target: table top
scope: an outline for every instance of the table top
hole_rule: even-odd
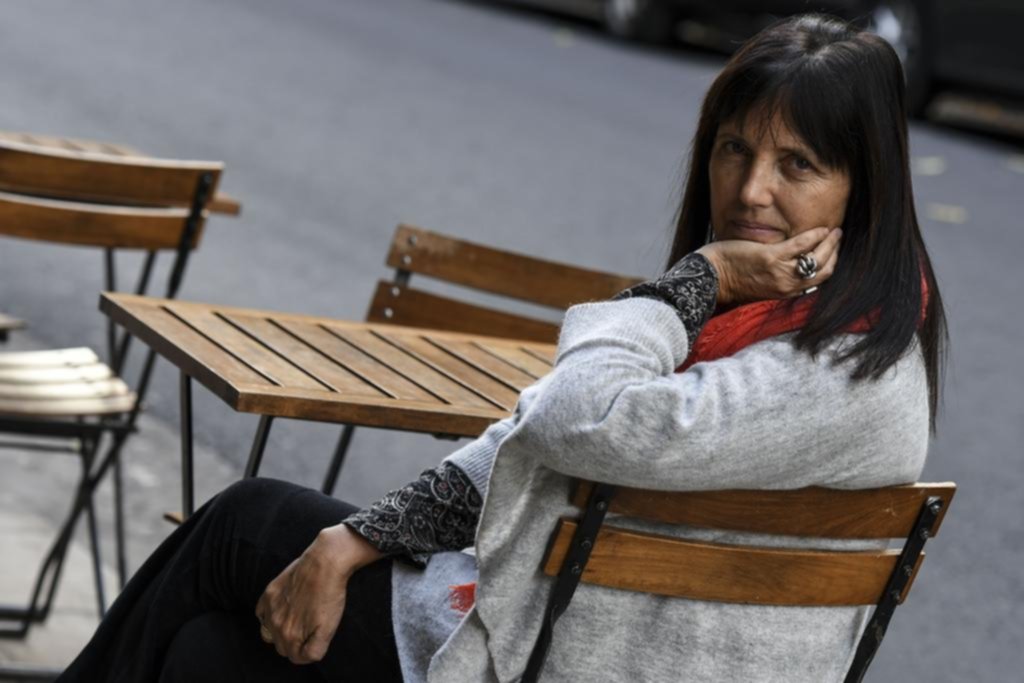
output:
[[[101,295],[100,310],[238,411],[264,415],[473,437],[512,412],[521,390],[552,370],[555,345],[376,323],[365,323],[106,292]]]

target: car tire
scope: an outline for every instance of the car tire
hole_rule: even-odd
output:
[[[604,9],[605,24],[609,32],[621,38],[635,41],[658,44],[666,43],[674,36],[675,22],[675,13],[666,0],[605,0]]]
[[[872,11],[868,23],[868,29],[886,39],[893,47],[899,56],[904,70],[906,89],[907,112],[911,116],[919,117],[923,114],[932,91],[931,83],[929,47],[924,14],[920,3],[915,0],[879,0]]]

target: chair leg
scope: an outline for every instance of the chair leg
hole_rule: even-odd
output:
[[[351,425],[345,425],[343,429],[330,463],[322,485],[321,492],[327,495],[333,495],[338,477],[353,436],[355,426]]]
[[[127,566],[127,552],[125,534],[124,505],[123,468],[121,457],[118,453],[113,462],[114,519],[115,531],[115,542],[119,589],[123,589],[126,585],[128,573]]]
[[[126,438],[127,433],[117,433],[113,438],[98,466],[92,472],[99,445],[97,438],[84,439],[81,452],[83,467],[71,507],[36,576],[31,596],[26,607],[0,606],[0,621],[15,622],[17,626],[0,628],[0,638],[25,638],[32,623],[45,621],[53,605],[65,559],[78,519],[83,512],[91,508],[93,494],[114,459],[118,456]]]
[[[56,537],[50,547],[36,575],[32,592],[27,607],[13,607],[7,606],[0,608],[0,620],[18,622],[16,627],[0,629],[0,637],[11,638],[22,638],[26,636],[32,623],[45,621],[53,604],[67,552],[78,518],[85,506],[83,501],[91,496],[93,486],[85,462],[91,462],[94,444],[90,443],[84,446],[81,453],[83,460],[83,468],[71,507]]]
[[[96,520],[95,507],[91,498],[87,504],[86,511],[87,525],[89,537],[96,598],[99,618],[102,619],[105,614],[106,609],[105,593],[102,572],[102,563],[101,550]]]

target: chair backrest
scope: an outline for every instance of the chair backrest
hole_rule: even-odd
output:
[[[0,235],[57,243],[112,248],[140,249],[150,251],[178,249],[189,226],[190,211],[185,208],[156,208],[137,206],[98,204],[40,198],[28,195],[0,192]],[[201,214],[197,218],[194,231],[186,243],[189,248],[195,248],[198,244],[204,220]]]
[[[681,492],[651,491],[580,482],[573,491],[571,502],[585,511],[579,520],[562,519],[557,524],[543,562],[543,573],[556,577],[570,598],[576,582],[699,600],[764,605],[813,606],[877,605],[874,616],[863,637],[847,681],[860,680],[881,640],[896,605],[903,603],[922,563],[924,543],[938,531],[957,487],[951,483],[918,484],[861,490],[813,488],[784,491],[748,490]],[[772,535],[837,539],[902,539],[901,549],[850,551],[748,546],[687,540],[633,531],[602,524],[607,512],[666,523]]]
[[[0,191],[57,199],[104,203],[114,205],[131,205],[155,207],[192,207],[198,185],[206,177],[209,184],[207,201],[213,197],[224,164],[213,162],[183,161],[130,156],[31,144],[0,138]]]
[[[172,299],[179,289],[190,253],[197,246],[224,166],[218,162],[181,161],[132,156],[123,148],[60,139],[0,134],[0,235],[56,243],[100,247],[106,251],[104,290],[117,290],[115,249],[135,249],[147,251],[134,291],[138,294],[146,293],[158,251],[175,251],[164,295]],[[128,351],[128,334],[117,340],[113,321],[108,321],[108,360],[118,372]]]
[[[408,286],[411,275],[417,274],[463,287],[557,310],[563,310],[576,303],[606,299],[641,280],[636,278],[595,271],[488,247],[408,225],[399,225],[392,241],[386,264],[396,270],[394,280],[378,283],[366,317],[369,322],[388,323],[552,343],[557,340],[558,327],[557,323],[457,300],[450,297]]]
[[[689,541],[617,529],[604,525],[597,537],[582,582],[702,600],[779,605],[861,605],[877,603],[901,553],[891,549],[854,552],[752,547]],[[942,506],[928,534],[936,534],[955,490],[953,483],[912,485],[866,490],[843,490],[814,488],[786,491],[745,490],[702,492],[666,492],[619,488],[609,506],[611,513],[668,523],[764,534],[840,539],[905,539],[910,535],[927,500],[938,500]],[[544,567],[545,574],[558,575],[577,523],[563,518],[557,528]],[[588,482],[578,486],[572,501],[583,509],[594,486]],[[916,559],[899,601],[906,597],[924,554]]]

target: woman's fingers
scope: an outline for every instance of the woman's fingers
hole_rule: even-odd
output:
[[[789,260],[795,260],[799,255],[812,252],[828,238],[834,229],[827,227],[822,227],[804,231],[778,245],[781,249],[783,258]]]
[[[780,244],[779,265],[782,271],[779,282],[780,292],[784,298],[799,296],[825,282],[833,273],[837,262],[842,233],[841,229],[823,227],[806,231]],[[814,262],[814,277],[804,278],[800,272],[799,259],[803,254],[812,258]]]
[[[834,271],[838,259],[839,247],[842,235],[842,229],[835,228],[828,235],[810,254],[815,259],[817,266],[817,271],[814,277],[803,281],[804,289],[818,286],[830,278]]]

